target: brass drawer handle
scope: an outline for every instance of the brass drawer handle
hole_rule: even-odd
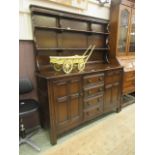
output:
[[[93,81],[90,79],[88,79],[87,82],[90,83]]]
[[[100,86],[99,91],[103,91],[103,87],[102,89]]]
[[[103,79],[103,77],[99,77],[99,80],[102,81]]]

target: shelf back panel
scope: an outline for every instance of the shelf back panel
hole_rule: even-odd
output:
[[[90,57],[89,56],[88,63],[91,62],[103,61],[104,54],[108,51],[106,43],[106,40],[108,36],[106,33],[107,25],[109,24],[108,21],[88,16],[79,15],[75,15],[73,14],[51,9],[47,9],[42,7],[36,7],[32,6],[34,7],[30,7],[31,11],[34,40],[34,44],[37,62],[36,65],[38,70],[44,69],[48,68],[49,64],[49,56],[64,56],[83,55],[87,48],[91,45],[95,45],[95,49]],[[51,71],[51,64],[50,69]]]

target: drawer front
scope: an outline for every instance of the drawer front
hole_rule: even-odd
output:
[[[91,88],[91,87],[87,89],[84,89],[84,96],[85,98],[95,96],[101,94],[103,94],[104,89],[104,85],[102,85],[95,87]]]
[[[126,81],[123,86],[126,87],[134,86],[135,84],[135,80],[129,80],[131,81]]]
[[[124,75],[124,81],[129,81],[135,79],[135,72],[133,71],[129,72],[125,72]]]
[[[129,87],[127,87],[123,88],[123,94],[125,94],[130,93],[135,91],[135,87],[133,86]]]
[[[85,121],[90,119],[94,118],[102,113],[103,109],[103,107],[101,106],[97,106],[95,107],[94,107],[90,109],[85,111],[84,114],[84,119]]]
[[[97,96],[90,98],[88,98],[84,100],[84,107],[85,109],[95,106],[99,105],[103,105],[103,95],[99,95],[101,96]]]
[[[90,86],[97,83],[104,83],[104,73],[100,73],[102,74],[89,75],[84,77],[84,86]]]
[[[131,71],[129,72],[125,72],[124,74],[123,89],[123,93],[126,94],[124,93],[129,93],[135,91],[135,71]]]
[[[121,81],[122,77],[122,70],[118,70],[114,71],[110,71],[106,72],[105,79],[105,84],[112,84],[112,83]]]

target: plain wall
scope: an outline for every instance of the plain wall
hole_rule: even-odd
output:
[[[86,9],[82,10],[77,8],[61,5],[53,2],[49,0],[19,0],[20,4],[19,2],[19,39],[22,40],[33,40],[31,18],[29,7],[31,4],[45,7],[49,8],[53,8],[54,9],[66,11],[79,14],[87,15],[104,19],[109,19],[109,15],[110,11],[108,4],[105,5],[105,7],[101,7],[97,1],[93,0],[88,0],[88,4]]]

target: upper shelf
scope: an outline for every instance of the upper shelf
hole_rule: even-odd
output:
[[[42,48],[36,47],[38,51],[51,51],[49,50],[54,51],[54,50],[59,51],[64,51],[65,50],[73,51],[77,50],[75,51],[81,50],[85,50],[88,48]],[[104,48],[96,48],[93,50],[108,50],[110,49],[106,47]]]
[[[108,24],[109,20],[107,20],[100,18],[94,17],[83,15],[78,14],[74,13],[71,13],[59,10],[52,9],[39,6],[34,5],[30,5],[30,9],[32,14],[44,15],[47,16],[55,16],[60,18],[73,19],[80,21],[84,21],[91,22],[95,23]]]
[[[40,26],[35,26],[36,29],[45,30],[51,30],[56,31],[61,33],[62,32],[67,32],[80,33],[84,33],[92,35],[91,34],[105,35],[109,35],[111,33],[107,32],[102,32],[88,31],[82,30],[72,29],[68,27],[69,28],[62,28],[54,27]]]

